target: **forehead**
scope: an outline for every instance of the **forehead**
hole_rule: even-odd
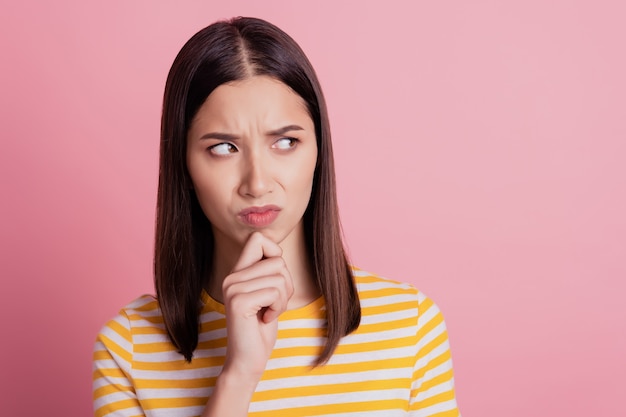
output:
[[[279,124],[290,120],[305,123],[305,119],[312,124],[306,104],[303,99],[288,86],[280,81],[266,76],[254,76],[249,78],[228,83],[219,86],[209,95],[197,113],[194,123],[198,122],[216,124],[222,123],[235,124],[253,119],[258,122],[269,124]]]

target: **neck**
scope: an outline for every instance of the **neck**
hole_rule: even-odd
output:
[[[294,286],[294,293],[288,304],[288,309],[298,308],[308,304],[317,298],[320,294],[313,272],[313,268],[306,249],[303,226],[299,225],[296,229],[291,232],[284,240],[279,243],[283,251],[283,258],[292,277]],[[205,287],[206,291],[216,300],[223,303],[222,284],[224,279],[233,269],[241,253],[243,246],[221,236],[215,236],[215,245],[211,275]]]

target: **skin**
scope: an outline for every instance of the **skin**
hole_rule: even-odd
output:
[[[285,310],[306,305],[319,296],[305,248],[302,218],[310,198],[317,155],[317,149],[314,125],[302,99],[285,84],[266,76],[254,76],[243,80],[222,85],[214,90],[200,108],[188,132],[187,167],[200,204],[211,224],[215,239],[214,267],[205,287],[213,298],[225,304],[228,342],[225,363],[203,416],[247,416],[250,399],[261,377],[276,341],[278,318]],[[270,205],[278,207],[278,214],[270,224],[251,225],[241,213],[251,207],[263,207]]]

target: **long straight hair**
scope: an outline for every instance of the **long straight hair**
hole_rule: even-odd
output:
[[[228,21],[217,22],[196,33],[183,47],[173,63],[166,82],[162,115],[154,265],[155,286],[166,329],[172,342],[187,361],[191,360],[198,343],[202,286],[212,268],[214,243],[211,227],[198,202],[186,167],[187,134],[194,116],[211,92],[220,85],[258,75],[269,76],[284,83],[302,98],[314,123],[318,150],[311,197],[303,218],[307,253],[312,263],[318,286],[325,300],[326,316],[326,343],[315,363],[320,366],[328,361],[342,337],[354,331],[360,323],[361,312],[357,291],[343,244],[339,217],[330,129],[325,101],[313,67],[296,42],[276,26],[260,19],[239,17]]]

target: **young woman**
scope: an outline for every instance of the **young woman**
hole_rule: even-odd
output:
[[[451,360],[444,320],[432,301],[409,285],[383,279],[350,266],[343,247],[338,216],[330,130],[323,95],[312,66],[296,43],[277,27],[259,19],[239,18],[211,25],[194,35],[177,55],[167,79],[163,107],[154,268],[156,297],[144,296],[131,303],[101,330],[94,349],[94,407],[96,416],[405,416],[459,416],[455,400]]]

